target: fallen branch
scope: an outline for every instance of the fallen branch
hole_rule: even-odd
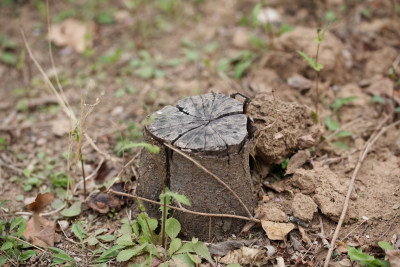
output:
[[[212,217],[218,217],[233,218],[238,219],[260,223],[261,221],[252,217],[247,217],[229,214],[220,214],[208,213],[198,212],[186,209],[187,208],[181,208],[169,205],[166,205],[166,207],[183,212],[201,216]],[[132,198],[137,198],[143,201],[161,206],[165,205],[163,203],[152,200],[135,195],[115,191],[111,189],[107,191],[113,194],[127,197]]]
[[[360,153],[359,159],[352,176],[350,183],[345,200],[342,212],[338,223],[331,241],[328,253],[325,259],[324,267],[328,267],[335,245],[337,239],[339,234],[340,229],[343,223],[345,215],[346,215],[349,203],[349,200],[354,187],[355,179],[360,169],[363,162],[372,146],[379,138],[384,133],[389,129],[396,126],[400,124],[400,120],[389,125],[382,128],[382,127],[388,120],[391,116],[387,116],[381,123],[377,129],[381,129],[375,136],[371,135],[371,136],[367,142],[364,151]]]

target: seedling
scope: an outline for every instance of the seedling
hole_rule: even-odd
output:
[[[232,75],[235,79],[240,79],[248,68],[249,68],[256,58],[257,56],[255,53],[247,50],[243,50],[230,59],[223,58],[218,61],[217,66],[217,72],[222,73],[228,73],[233,72]],[[233,70],[232,68],[233,65]]]
[[[28,259],[37,254],[35,250],[27,249],[31,247],[28,242],[21,242],[24,240],[21,239],[22,235],[26,228],[26,224],[25,220],[21,216],[13,219],[7,220],[0,220],[0,244],[2,244],[0,248],[0,266],[3,266],[8,261],[15,266],[19,266],[19,264],[24,264]],[[5,200],[0,203],[0,207],[4,205],[8,200]]]
[[[375,267],[379,266],[386,267],[390,267],[390,263],[387,261],[379,259],[377,259],[369,254],[363,253],[361,248],[357,249],[353,247],[349,246],[348,249],[348,255],[350,256],[350,260],[353,261],[359,261],[360,265],[362,266]],[[385,251],[390,250],[394,250],[394,249],[389,243],[382,241],[383,242],[378,242],[378,245]]]
[[[317,47],[316,51],[315,60],[313,59],[303,52],[298,50],[297,52],[301,55],[316,72],[316,92],[315,107],[315,111],[314,118],[315,116],[315,121],[318,122],[318,113],[319,93],[318,85],[319,83],[319,72],[323,69],[322,65],[318,63],[318,59],[320,46],[324,38],[326,32],[330,25],[329,23],[322,31],[320,28],[317,28],[317,38],[313,41],[317,43]]]

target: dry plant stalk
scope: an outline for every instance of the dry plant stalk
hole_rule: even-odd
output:
[[[324,267],[328,267],[336,242],[348,208],[350,197],[354,187],[355,179],[368,153],[372,146],[387,130],[400,124],[400,121],[395,122],[387,126],[383,127],[384,124],[389,120],[390,116],[387,116],[381,123],[377,129],[380,130],[376,135],[372,135],[367,142],[364,150],[360,154],[358,162],[353,173],[347,193],[341,215],[333,236],[330,245],[327,256],[325,260]]]

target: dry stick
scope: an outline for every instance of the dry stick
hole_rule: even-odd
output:
[[[253,217],[251,213],[248,209],[247,207],[236,193],[224,182],[218,177],[203,166],[195,160],[186,154],[172,146],[170,144],[164,143],[164,145],[173,150],[179,154],[186,158],[192,162],[202,170],[210,175],[220,183],[226,187],[235,197],[246,211],[249,216],[249,217],[253,219]]]
[[[333,251],[336,240],[339,234],[339,232],[348,208],[350,196],[352,192],[354,185],[355,179],[361,166],[367,155],[369,151],[372,146],[384,132],[386,132],[389,128],[394,127],[400,124],[400,120],[382,128],[375,136],[376,137],[371,136],[367,143],[366,147],[360,156],[359,160],[353,173],[347,193],[345,200],[343,209],[337,226],[331,241],[329,250],[325,260],[324,267],[328,267]],[[380,127],[391,117],[389,116],[381,123]]]
[[[102,157],[96,169],[88,176],[84,179],[86,181],[87,181],[93,178],[97,173],[101,167],[104,161],[104,157],[103,159]],[[75,186],[72,193],[74,194],[72,195],[74,195],[79,186],[83,183],[83,180],[79,181]]]
[[[57,85],[60,92],[60,94],[66,104],[66,105],[71,111],[71,108],[64,93],[63,89],[59,80],[58,72],[56,70],[53,56],[51,44],[50,31],[50,26],[51,28],[50,21],[50,15],[49,0],[46,0],[47,15],[47,19],[48,35],[48,40],[49,54],[51,63],[54,73]]]
[[[166,205],[166,207],[183,212],[201,216],[212,217],[218,217],[233,218],[238,219],[255,222],[256,223],[260,223],[261,221],[257,219],[237,215],[227,214],[222,214],[208,213],[198,212],[186,209],[187,208],[181,208],[169,205]],[[107,192],[114,194],[127,197],[133,198],[137,198],[143,201],[161,206],[165,205],[163,203],[152,200],[135,195],[115,191],[111,189]]]
[[[317,118],[318,120],[318,110],[319,94],[319,87],[318,89],[319,81],[319,71],[315,71],[317,72],[316,75],[316,93],[315,106]],[[320,42],[319,41],[317,45],[316,58],[316,62],[318,66],[318,58],[319,54]]]

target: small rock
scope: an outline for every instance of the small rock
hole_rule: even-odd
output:
[[[111,112],[112,117],[113,116],[117,116],[123,113],[124,109],[123,106],[119,106],[115,107]]]
[[[269,245],[264,247],[267,249],[267,256],[270,257],[274,255],[276,251],[276,250],[273,246]]]
[[[304,221],[308,222],[312,220],[314,214],[317,210],[317,206],[312,199],[308,196],[301,193],[296,193],[292,201],[291,206],[294,215]]]
[[[265,231],[269,239],[274,240],[285,240],[288,233],[294,229],[295,225],[291,223],[278,223],[269,221],[261,220],[262,226],[262,227]]]
[[[309,150],[299,150],[295,155],[291,157],[288,163],[286,171],[286,174],[292,174],[298,169],[306,163],[310,158],[310,154]]]
[[[249,33],[243,28],[238,28],[234,33],[232,40],[233,45],[239,48],[246,48],[249,44]]]
[[[287,84],[290,86],[294,88],[296,88],[300,90],[309,89],[313,86],[314,82],[304,77],[299,75],[296,75],[289,78],[288,77]]]
[[[288,222],[288,217],[285,212],[277,208],[270,208],[269,206],[265,206],[261,208],[263,215],[262,219],[265,220],[276,222]]]
[[[61,229],[65,231],[69,226],[69,222],[65,220],[61,220],[59,221],[58,222],[58,223],[61,228]]]

